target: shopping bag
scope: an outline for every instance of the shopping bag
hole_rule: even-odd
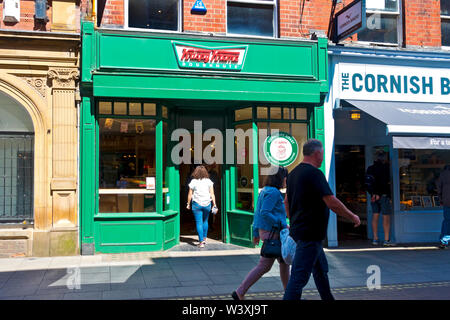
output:
[[[293,261],[296,249],[296,243],[293,238],[289,235],[289,230],[290,229],[286,228],[282,230],[281,230],[280,234],[282,258],[286,264],[291,265]]]

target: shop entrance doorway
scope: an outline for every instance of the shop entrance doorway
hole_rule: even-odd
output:
[[[188,185],[191,179],[191,175],[196,167],[200,164],[195,163],[194,158],[195,152],[194,133],[194,121],[201,121],[202,135],[209,129],[217,129],[223,132],[225,125],[224,123],[225,113],[219,110],[205,110],[187,109],[179,108],[178,111],[177,127],[188,130],[191,134],[190,149],[190,164],[183,163],[179,165],[180,187],[180,243],[187,243],[194,245],[198,243],[198,238],[194,216],[191,209],[186,209],[187,200],[189,189]],[[208,223],[208,227],[207,242],[216,241],[223,241],[223,227],[222,218],[224,214],[223,210],[224,206],[222,205],[224,197],[222,184],[223,166],[219,163],[208,164],[204,162],[203,164],[208,170],[211,180],[214,184],[214,190],[216,201],[218,208],[218,213],[214,215],[210,212]],[[214,139],[202,142],[202,153],[207,148],[215,148]],[[214,157],[216,152],[212,149],[211,153]]]
[[[353,212],[360,217],[361,223],[359,227],[355,228],[351,222],[337,215],[337,228],[339,245],[355,244],[359,242],[366,242],[367,238],[367,202],[366,193],[364,185],[365,165],[365,145],[336,145],[335,149],[336,181],[336,196]]]

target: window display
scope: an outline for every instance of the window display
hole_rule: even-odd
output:
[[[436,209],[441,207],[437,191],[436,182],[446,163],[450,163],[450,152],[447,150],[423,150],[399,149],[400,201],[400,209],[404,211],[407,210],[421,210]]]

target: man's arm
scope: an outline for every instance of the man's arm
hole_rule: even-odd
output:
[[[337,214],[349,220],[354,223],[354,227],[358,227],[360,224],[360,218],[349,210],[342,202],[333,195],[327,195],[322,198],[323,200],[326,204],[328,208]]]

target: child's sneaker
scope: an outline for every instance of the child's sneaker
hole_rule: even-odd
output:
[[[376,246],[379,245],[379,241],[375,239],[372,240],[372,245]]]
[[[383,246],[387,247],[394,246],[394,242],[393,244],[391,240],[386,240],[383,242]]]

